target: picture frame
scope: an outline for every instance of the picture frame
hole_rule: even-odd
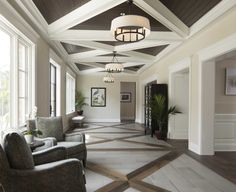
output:
[[[120,95],[120,101],[123,102],[131,102],[131,92],[121,92]]]
[[[106,88],[102,87],[92,87],[91,90],[91,107],[105,107],[106,105]]]
[[[236,95],[236,66],[235,68],[231,67],[232,68],[226,68],[225,77],[225,95]]]

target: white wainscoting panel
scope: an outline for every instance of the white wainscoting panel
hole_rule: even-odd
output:
[[[215,117],[215,122],[214,135],[215,145],[214,147],[215,151],[236,151],[236,114],[216,114]]]

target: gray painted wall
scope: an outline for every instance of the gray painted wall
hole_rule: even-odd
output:
[[[224,60],[216,62],[216,68],[215,87],[215,113],[218,114],[236,114],[236,96],[233,96],[225,95],[225,71],[227,67],[236,67],[236,60],[233,60],[228,59]]]

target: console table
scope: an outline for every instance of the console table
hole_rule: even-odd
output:
[[[84,123],[85,116],[75,116],[77,117],[73,117],[72,119],[73,125],[74,123],[74,128],[76,128],[77,123],[79,127],[83,127],[83,123]]]

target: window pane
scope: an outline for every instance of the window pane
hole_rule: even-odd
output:
[[[56,90],[57,92],[56,87],[57,87],[56,82],[56,66],[55,66],[52,64],[50,64],[50,116],[56,116]]]
[[[4,32],[0,30],[0,56],[1,60],[0,65],[0,129],[3,129],[11,127],[10,126],[10,36]]]
[[[18,103],[19,109],[18,111],[19,115],[19,126],[24,125],[26,121],[26,102],[25,98],[19,98],[18,102],[20,103]]]
[[[26,47],[23,45],[19,43],[19,69],[24,70],[25,72],[26,68],[26,66],[25,68],[26,64]]]
[[[70,113],[74,112],[75,110],[75,80],[72,76],[67,73],[66,78],[66,91],[67,89],[66,96],[66,104],[67,114]]]
[[[25,72],[19,71],[19,97],[26,97],[26,78],[25,80],[26,76]]]

